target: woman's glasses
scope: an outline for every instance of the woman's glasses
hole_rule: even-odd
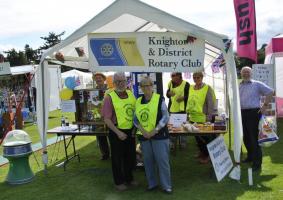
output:
[[[128,81],[124,80],[116,80],[115,82],[118,84],[125,83]]]
[[[153,86],[151,84],[149,85],[141,85],[142,88]]]
[[[203,78],[199,76],[195,76],[195,77],[192,78],[194,79],[199,79]]]

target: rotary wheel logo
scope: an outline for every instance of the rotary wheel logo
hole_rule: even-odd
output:
[[[196,103],[195,99],[191,99],[191,101],[189,101],[189,105],[192,110],[196,110]]]
[[[127,116],[132,117],[133,115],[133,109],[131,107],[127,107],[126,110],[126,112]]]
[[[106,57],[108,57],[112,55],[114,50],[113,51],[113,47],[110,43],[106,43],[102,45],[101,48],[101,54]]]
[[[142,122],[146,122],[147,121],[149,116],[147,112],[143,112],[141,115],[141,120]]]

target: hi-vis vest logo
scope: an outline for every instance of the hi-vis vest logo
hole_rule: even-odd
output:
[[[127,115],[126,118],[128,121],[132,121],[133,116],[134,114],[134,110],[133,112],[134,109],[132,105],[130,104],[126,104],[124,107],[126,114]]]
[[[196,96],[197,95],[191,95],[191,98],[189,102],[188,100],[188,107],[189,107],[191,112],[193,112],[197,111],[197,103],[196,103],[198,100]]]
[[[133,111],[132,107],[127,107],[126,110],[126,114],[130,117],[134,116],[133,115]]]
[[[145,112],[144,110],[141,114],[141,121],[144,122],[148,121],[149,116],[148,111],[147,109]]]
[[[90,39],[90,44],[91,50],[96,58],[97,61],[100,66],[145,66],[144,62],[142,58],[136,43],[136,39],[134,38],[92,38],[94,39]]]

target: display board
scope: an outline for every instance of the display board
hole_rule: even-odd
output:
[[[136,98],[140,97],[143,93],[140,87],[140,82],[143,77],[148,76],[150,77],[154,84],[153,87],[153,91],[163,96],[163,94],[162,73],[131,73],[131,77],[133,82],[133,88],[134,94],[136,97]]]
[[[92,89],[85,89],[81,90],[74,90],[75,110],[76,110],[75,114],[75,118],[77,122],[83,122],[100,121],[101,119],[101,109],[105,91],[104,90]]]
[[[229,172],[232,168],[233,167],[233,163],[231,159],[230,155],[226,146],[223,136],[218,136],[218,137],[208,144],[207,143],[207,147],[211,160],[215,173],[216,176],[218,181],[221,181]]]
[[[253,72],[253,79],[256,80],[260,81],[264,83],[270,87],[274,89],[275,88],[274,71],[274,65],[272,64],[255,64],[252,66]],[[273,98],[271,103],[268,105],[265,115],[270,116],[274,116],[276,115],[275,102],[275,98]],[[261,102],[263,105],[264,100],[264,96],[262,99],[261,97]]]
[[[252,69],[253,79],[256,80],[260,81],[264,83],[270,87],[273,88],[275,87],[274,82],[274,65],[272,64],[253,64]]]

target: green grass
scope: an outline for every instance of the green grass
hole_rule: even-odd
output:
[[[30,157],[30,162],[32,169],[36,174],[35,179],[30,183],[17,186],[13,186],[9,185],[5,182],[5,178],[8,171],[8,164],[0,168],[0,199],[5,200],[32,199],[30,200],[59,199],[73,199],[84,200],[88,199],[123,200],[137,199],[135,200],[156,199],[177,199],[181,200],[188,199],[197,199],[201,200],[206,199],[229,200],[231,199],[258,200],[273,199],[271,200],[283,199],[283,156],[282,152],[283,142],[281,138],[276,144],[269,148],[264,148],[263,166],[262,173],[254,173],[254,186],[248,186],[247,169],[249,165],[243,164],[241,168],[242,172],[241,181],[237,182],[226,177],[218,184],[211,165],[200,165],[193,157],[196,151],[196,145],[193,137],[189,137],[189,145],[187,149],[182,151],[177,150],[177,156],[171,155],[172,180],[174,193],[170,195],[163,194],[161,191],[145,192],[146,182],[144,172],[137,170],[134,175],[141,185],[137,187],[121,193],[116,191],[113,187],[111,165],[111,161],[99,161],[100,155],[94,136],[76,137],[76,142],[81,158],[81,162],[74,160],[69,163],[65,172],[62,168],[57,167],[54,165],[64,159],[63,148],[61,143],[58,156],[57,151],[58,146],[53,145],[48,148],[49,156],[48,175],[44,174],[39,151],[34,154],[41,164],[38,167],[33,156]],[[50,118],[49,127],[59,125],[58,118]],[[279,128],[279,133],[283,133],[283,120],[278,122]],[[54,117],[60,115],[59,113],[54,113]],[[225,138],[227,142],[228,135],[226,134]]]
[[[29,135],[31,139],[33,144],[40,142],[40,136],[38,132],[38,126],[32,123],[26,123],[24,124],[24,128],[23,130],[27,132]],[[60,110],[56,110],[49,113],[48,125],[48,129],[50,129],[60,125],[61,123],[61,119],[62,113]],[[75,118],[74,113],[63,113],[64,116],[68,118],[70,122],[73,122]],[[0,154],[1,156],[3,152],[3,148],[1,145],[0,147]],[[54,135],[47,135],[47,138],[54,137]]]

